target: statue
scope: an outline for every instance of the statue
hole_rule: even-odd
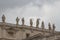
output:
[[[19,19],[17,16],[16,21],[17,26],[18,25]]]
[[[42,21],[42,25],[41,26],[43,30],[44,28],[44,21]]]
[[[2,21],[5,22],[5,18],[6,19],[4,14],[2,17]]]
[[[42,32],[44,34],[45,34],[44,29],[44,22],[43,20],[41,24]]]
[[[49,25],[49,32],[51,29],[51,24],[49,22],[48,27]]]
[[[37,29],[39,25],[39,20],[41,19],[37,19],[36,24]]]
[[[33,24],[32,19],[30,19],[30,26],[34,25]]]
[[[55,31],[55,25],[53,23],[53,31]]]
[[[25,22],[23,17],[22,20],[22,25],[24,25],[24,21]]]

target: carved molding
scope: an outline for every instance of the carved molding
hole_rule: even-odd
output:
[[[18,29],[13,27],[10,27],[7,29],[6,30],[8,33],[9,34],[13,36],[13,35],[17,33]]]

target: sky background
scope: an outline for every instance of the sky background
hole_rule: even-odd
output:
[[[34,26],[36,25],[36,19],[39,18],[40,18],[40,25],[38,26],[41,26],[41,22],[44,21],[45,25],[45,28],[48,28],[48,24],[50,21],[51,25],[54,24],[55,24],[57,32],[58,31],[60,31],[60,0],[0,0],[0,21],[1,23],[1,18],[3,14],[6,16],[6,22],[10,23],[14,23],[15,25],[16,21],[17,20],[15,20],[17,16],[18,16],[20,20],[19,24],[21,24],[21,20],[24,16],[25,20],[25,24],[28,25],[29,25],[29,19],[32,18],[34,23],[33,27]]]

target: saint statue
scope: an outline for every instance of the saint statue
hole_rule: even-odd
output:
[[[25,22],[23,17],[22,20],[22,25],[24,25],[24,21]]]
[[[18,16],[16,19],[16,24],[18,24],[19,20]]]
[[[51,24],[49,22],[48,27],[49,25],[49,32],[51,29]]]
[[[31,18],[30,20],[30,26],[34,25],[33,24],[33,22]]]
[[[2,17],[2,22],[5,22],[5,18],[6,19],[4,14]]]
[[[45,34],[44,30],[45,24],[44,26],[44,21],[42,21],[41,26],[43,35],[44,34]]]
[[[42,21],[42,25],[41,26],[43,30],[44,28],[44,21]]]
[[[53,23],[53,31],[55,31],[55,25]]]
[[[39,25],[39,20],[41,19],[37,19],[36,23],[36,27],[40,26]]]

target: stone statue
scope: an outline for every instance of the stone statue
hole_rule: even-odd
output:
[[[33,22],[31,18],[30,20],[30,26],[34,25],[33,24]]]
[[[41,19],[37,19],[36,23],[36,27],[40,26],[39,25],[39,20]]]
[[[24,25],[24,21],[25,22],[23,17],[22,20],[22,25]]]
[[[48,27],[49,25],[49,32],[51,29],[51,24],[49,22]]]
[[[44,28],[44,21],[42,21],[42,25],[41,26],[43,30]]]
[[[16,19],[16,24],[18,24],[19,20],[18,16]]]
[[[55,31],[55,25],[53,23],[53,31]]]
[[[6,19],[4,14],[2,17],[2,22],[5,22],[5,18]]]

